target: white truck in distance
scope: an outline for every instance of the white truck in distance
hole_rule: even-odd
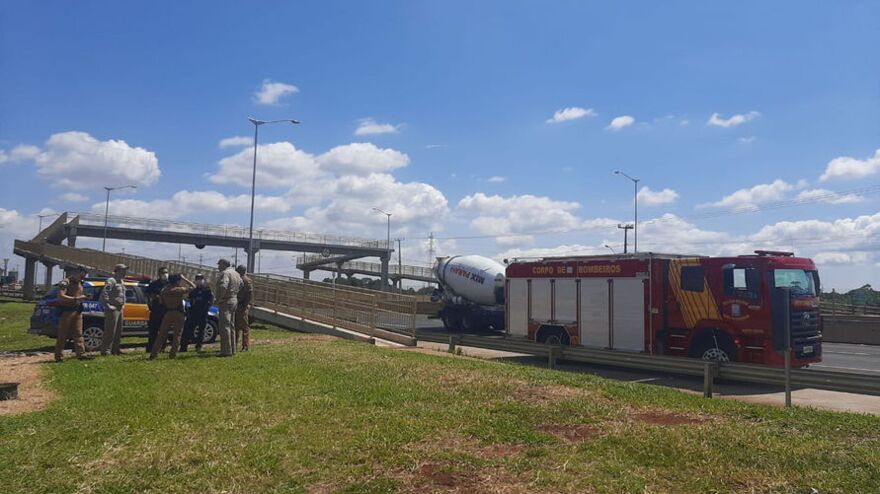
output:
[[[497,330],[504,330],[504,304],[505,266],[491,259],[475,255],[438,257],[433,271],[440,287],[432,294],[432,300],[444,303],[439,315],[447,330],[460,330],[471,331],[492,329]]]

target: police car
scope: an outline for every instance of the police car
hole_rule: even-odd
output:
[[[83,302],[83,332],[84,344],[87,351],[98,351],[100,348],[104,325],[104,305],[98,300],[107,278],[86,278],[83,283],[86,298]],[[147,305],[147,297],[144,293],[148,285],[146,282],[125,280],[126,294],[126,302],[123,313],[123,325],[122,336],[147,336],[150,311]],[[56,338],[59,316],[57,311],[59,287],[55,286],[38,301],[31,317],[29,333]],[[210,343],[216,340],[218,332],[218,308],[213,306],[209,308],[207,323],[203,337],[203,343]]]

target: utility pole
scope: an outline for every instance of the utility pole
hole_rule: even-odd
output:
[[[8,264],[10,259],[8,258],[3,258],[3,275],[4,277],[8,276]]]
[[[627,253],[628,245],[628,230],[633,229],[635,225],[629,224],[618,224],[618,228],[624,230],[624,253]]]

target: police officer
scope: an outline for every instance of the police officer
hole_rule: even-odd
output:
[[[82,317],[82,301],[86,299],[82,282],[87,273],[87,269],[80,266],[73,269],[69,274],[59,285],[58,304],[59,320],[56,338],[55,353],[55,361],[60,363],[63,359],[63,350],[69,336],[74,341],[74,351],[77,357],[83,360],[85,351],[82,329],[83,322]]]
[[[180,347],[180,352],[186,352],[189,343],[194,341],[197,353],[201,351],[204,337],[204,330],[207,323],[207,317],[209,309],[214,300],[214,296],[211,289],[208,285],[203,274],[198,273],[195,278],[195,283],[196,287],[189,293],[189,300],[190,304],[187,312],[183,336]]]
[[[195,285],[182,274],[174,274],[169,277],[168,284],[161,290],[160,297],[165,309],[163,319],[157,336],[154,342],[150,355],[151,360],[155,359],[167,340],[170,331],[173,336],[169,354],[169,358],[175,358],[180,343],[185,317],[185,311],[184,300]]]
[[[236,270],[240,277],[242,284],[237,297],[238,303],[235,311],[234,326],[236,334],[236,341],[241,341],[241,351],[245,352],[249,350],[249,314],[253,296],[253,285],[251,280],[246,274],[248,269],[243,265],[239,265]]]
[[[148,299],[148,307],[150,311],[148,326],[148,339],[146,349],[148,353],[151,351],[162,321],[164,314],[164,306],[161,301],[160,296],[161,291],[168,284],[169,272],[167,267],[159,267],[157,279],[152,280],[144,292]]]
[[[120,344],[123,325],[123,315],[126,296],[126,291],[123,281],[126,274],[127,266],[123,264],[117,264],[114,268],[112,277],[108,278],[100,295],[100,300],[104,307],[104,330],[101,343],[101,355],[107,356],[109,352],[116,356],[121,354]]]
[[[235,354],[236,346],[233,316],[238,302],[237,296],[241,286],[241,279],[237,272],[231,267],[231,263],[226,258],[221,258],[217,264],[220,274],[217,279],[215,293],[217,304],[219,311],[218,317],[221,346],[220,356],[231,356]]]

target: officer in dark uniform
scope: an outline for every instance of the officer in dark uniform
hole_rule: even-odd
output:
[[[72,339],[74,343],[74,351],[77,357],[81,359],[85,358],[85,350],[82,330],[83,322],[82,313],[83,309],[82,302],[87,298],[84,292],[83,280],[88,270],[84,267],[75,267],[59,285],[57,308],[59,319],[54,356],[56,362],[61,362],[64,347],[68,338]]]
[[[186,352],[189,343],[194,343],[197,351],[201,351],[204,337],[204,332],[207,322],[208,311],[214,300],[214,295],[203,274],[199,273],[195,278],[196,287],[190,293],[188,298],[189,302],[180,349],[181,352]]]
[[[148,306],[150,313],[148,324],[148,341],[146,347],[146,353],[151,352],[165,313],[165,308],[160,296],[162,290],[168,285],[169,272],[167,267],[159,267],[157,279],[152,280],[144,292],[148,299]]]

